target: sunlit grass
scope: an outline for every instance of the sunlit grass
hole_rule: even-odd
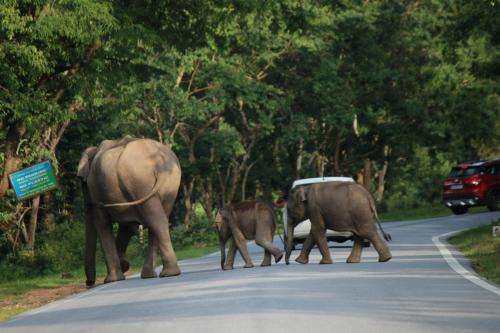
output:
[[[492,232],[492,225],[500,225],[500,219],[493,223],[465,231],[448,239],[448,242],[458,247],[471,261],[472,266],[478,274],[493,282],[500,284],[500,237],[493,237]]]
[[[3,321],[15,316],[19,314],[28,310],[30,309],[25,307],[19,306],[21,307],[13,307],[1,308],[0,311],[0,321]]]

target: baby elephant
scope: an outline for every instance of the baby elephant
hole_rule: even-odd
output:
[[[273,245],[273,239],[276,227],[274,212],[272,208],[266,203],[261,201],[249,200],[226,206],[220,210],[216,217],[215,226],[219,236],[221,252],[221,268],[224,270],[232,270],[237,247],[245,262],[244,268],[249,268],[253,267],[252,261],[247,249],[246,240],[254,240],[257,244],[265,249],[264,258],[260,266],[271,266],[271,253],[274,257],[277,264],[283,257],[283,253]],[[226,243],[232,236],[233,240],[230,244],[228,252],[228,257],[226,263],[225,247]]]

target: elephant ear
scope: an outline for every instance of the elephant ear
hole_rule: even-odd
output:
[[[232,217],[232,210],[229,206],[225,206],[227,207],[222,208],[219,213],[225,220],[230,220]]]
[[[223,223],[223,218],[221,212],[223,211],[217,209],[214,215],[215,216],[214,221],[213,227],[214,227],[218,232],[221,227]]]
[[[91,163],[97,152],[97,147],[88,147],[83,153],[78,165],[77,173],[77,177],[81,178],[85,183],[87,180],[90,169]]]
[[[302,187],[298,189],[298,193],[297,193],[299,201],[302,202],[306,202],[307,200],[307,192],[305,187]]]

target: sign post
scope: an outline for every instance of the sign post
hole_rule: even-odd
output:
[[[57,187],[57,183],[51,165],[50,161],[45,161],[25,169],[9,174],[9,180],[15,192],[18,201],[30,198]]]

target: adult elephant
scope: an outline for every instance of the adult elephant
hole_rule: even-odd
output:
[[[262,201],[254,200],[248,200],[226,206],[220,210],[216,216],[215,226],[219,237],[221,253],[221,267],[224,271],[233,269],[234,260],[237,248],[245,262],[244,268],[249,268],[254,267],[246,245],[247,240],[255,240],[256,244],[264,248],[264,258],[260,266],[271,266],[271,255],[273,255],[277,264],[282,259],[283,253],[273,245],[273,239],[276,227],[274,212],[271,206]],[[228,252],[227,262],[226,263],[225,249],[227,241],[232,238]]]
[[[361,256],[363,239],[367,239],[371,242],[378,253],[380,262],[387,262],[393,257],[386,243],[379,237],[375,223],[378,219],[373,199],[368,191],[358,184],[349,182],[326,182],[294,188],[289,192],[287,202],[287,239],[285,260],[288,265],[293,245],[293,235],[294,227],[302,221],[310,218],[311,224],[311,232],[303,247],[302,251],[296,261],[300,263],[307,263],[310,251],[315,242],[319,248],[322,258],[320,264],[331,264],[332,261],[325,234],[327,229],[343,232],[348,230],[354,234],[354,243],[352,251],[347,260],[348,263],[359,263]],[[390,240],[390,236],[384,232],[379,222],[380,228],[386,240]]]
[[[127,244],[138,224],[142,224],[149,229],[148,249],[141,273],[142,278],[157,277],[155,270],[156,254],[159,246],[163,267],[160,276],[172,276],[180,274],[175,253],[171,243],[168,226],[168,217],[173,207],[180,183],[181,171],[178,159],[169,147],[151,139],[136,139],[128,136],[120,140],[105,140],[97,147],[90,147],[83,152],[78,167],[77,176],[81,178],[86,208],[85,212],[86,240],[85,268],[88,287],[95,283],[95,266],[96,240],[98,235],[102,246],[107,268],[105,283],[125,279],[119,261],[122,256],[122,265]],[[112,222],[120,223],[118,238],[118,248],[113,235]]]

